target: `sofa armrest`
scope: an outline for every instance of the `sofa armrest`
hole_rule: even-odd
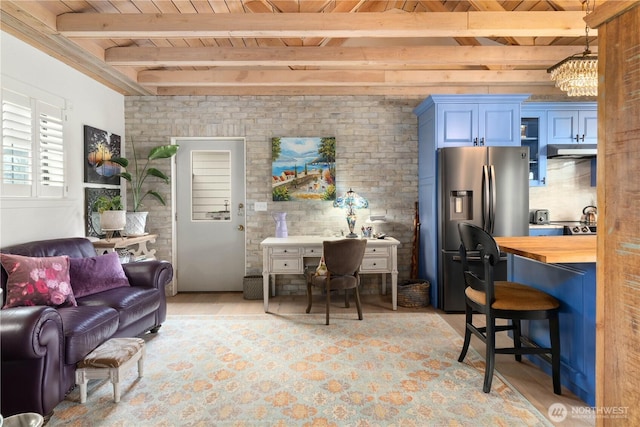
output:
[[[0,403],[4,416],[24,412],[35,412],[45,415],[50,414],[55,406],[63,399],[66,392],[62,375],[63,365],[63,329],[61,317],[56,309],[44,306],[33,306],[29,307],[16,307],[0,310],[0,333],[2,366]]]
[[[173,269],[172,264],[166,261],[151,260],[147,261],[128,263],[122,265],[131,286],[150,287],[160,289],[164,294],[164,288],[173,279]]]
[[[131,286],[151,287],[159,290],[161,301],[156,313],[155,326],[151,331],[156,332],[161,325],[166,319],[167,312],[165,287],[173,278],[173,269],[172,264],[166,261],[152,260],[123,264],[123,268]]]
[[[2,360],[38,359],[46,356],[47,352],[54,350],[61,354],[63,333],[62,320],[58,312],[54,308],[46,306],[33,306],[29,307],[16,307],[0,310],[0,336]]]

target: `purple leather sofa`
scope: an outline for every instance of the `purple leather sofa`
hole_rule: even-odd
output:
[[[75,375],[76,363],[109,338],[138,336],[147,332],[156,333],[166,318],[166,306],[165,287],[173,278],[173,266],[167,261],[147,261],[122,265],[131,286],[112,289],[95,294],[77,298],[78,307],[58,307],[42,306],[14,307],[0,310],[1,384],[0,412],[4,417],[23,412],[37,412],[48,418],[52,414],[55,407],[75,385]],[[30,242],[3,248],[0,252],[35,257],[67,255],[72,258],[95,257],[96,252],[91,242],[83,238],[65,238]],[[3,298],[6,294],[7,273],[1,267]]]

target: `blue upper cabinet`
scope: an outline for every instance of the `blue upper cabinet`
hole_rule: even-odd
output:
[[[569,104],[556,104],[553,109],[548,110],[548,144],[577,144],[582,143],[597,144],[597,108],[595,103],[573,103]]]
[[[521,106],[521,101],[514,103],[510,102],[490,104],[479,104],[478,125],[478,136],[480,141],[479,145],[496,146],[520,146],[520,128]]]
[[[433,95],[426,99],[416,110],[417,115],[431,108],[436,108],[436,148],[463,146],[520,146],[520,105],[529,95]]]
[[[478,104],[443,104],[437,106],[437,121],[438,125],[437,140],[439,147],[478,145]]]
[[[530,186],[542,186],[546,185],[547,162],[546,151],[546,111],[527,108],[525,103],[522,108],[521,115],[522,115],[520,133],[521,131],[521,145],[529,147],[529,182]]]
[[[561,102],[543,103],[527,102],[522,105],[521,112],[521,144],[530,148],[530,186],[545,186],[547,181],[547,144],[597,144],[597,103],[591,102]]]

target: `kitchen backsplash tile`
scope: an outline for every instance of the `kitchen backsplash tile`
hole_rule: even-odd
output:
[[[549,209],[551,221],[579,221],[583,208],[588,205],[596,205],[597,198],[596,187],[591,187],[591,159],[585,159],[573,160],[569,159],[548,159],[547,166],[547,185],[543,187],[530,187],[530,209]]]

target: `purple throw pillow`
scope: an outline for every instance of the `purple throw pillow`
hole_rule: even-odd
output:
[[[105,291],[111,289],[130,286],[128,279],[125,274],[116,251],[103,255],[94,257],[76,258],[70,258],[70,267],[69,272],[71,283],[75,297],[79,298]]]
[[[31,257],[1,253],[0,258],[1,262],[8,275],[6,300],[3,308],[22,306],[35,306],[39,305],[58,306],[77,306],[70,283],[69,270],[69,257],[65,256],[47,257]]]

